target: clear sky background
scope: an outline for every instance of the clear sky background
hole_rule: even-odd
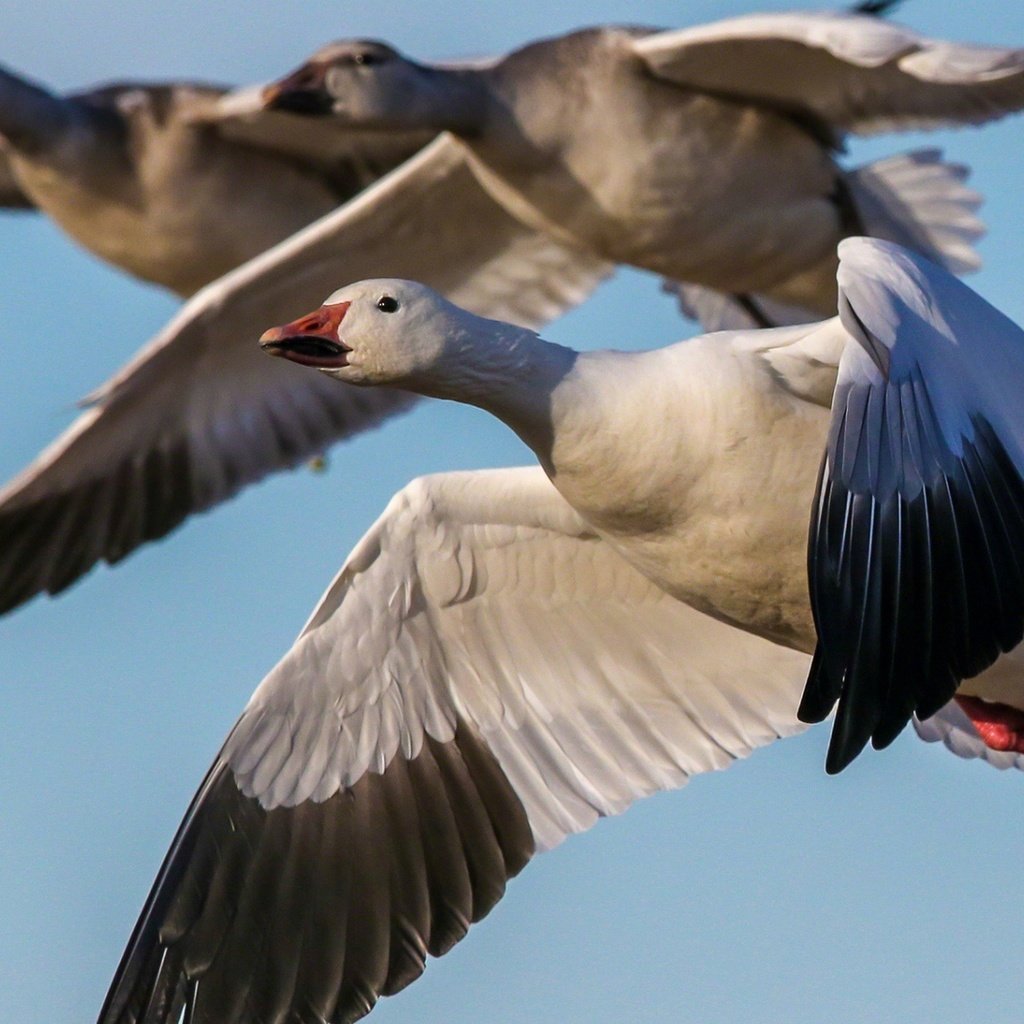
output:
[[[491,916],[406,992],[377,1006],[372,1020],[480,1024],[758,1022],[799,1024],[984,1020],[987,1024],[1020,1024],[1024,952],[1024,779],[960,760],[906,733],[888,752],[866,754],[837,780],[822,773],[828,728],[819,728],[674,793],[652,798],[532,862]],[[501,425],[475,410],[425,402],[416,412],[332,452],[329,472],[279,475],[110,570],[103,567],[57,600],[38,600],[0,623],[0,1022],[60,1024],[94,1019],[145,895],[194,788],[252,689],[288,646],[343,557],[397,488],[424,471],[526,463],[530,455]],[[281,74],[330,37],[379,36],[423,58],[498,53],[538,36],[601,21],[641,21],[673,28],[746,11],[742,1],[483,3],[466,0],[348,3],[232,0],[156,4],[39,0],[0,9],[0,60],[63,89],[124,77],[191,77],[238,83]],[[99,383],[166,321],[177,300],[97,263],[38,216],[0,216],[0,477],[9,477],[70,421],[73,401]],[[974,185],[986,194],[985,268],[971,283],[1019,322],[1024,322],[1024,118],[986,129],[855,143],[851,163],[933,142],[975,167]],[[693,333],[649,276],[623,272],[584,307],[544,333],[576,347],[654,347]],[[899,18],[933,36],[1024,45],[1024,6],[1004,0],[909,0]]]

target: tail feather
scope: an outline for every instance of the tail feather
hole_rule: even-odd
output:
[[[721,292],[705,286],[665,279],[662,284],[663,290],[676,297],[683,315],[699,322],[706,332],[763,328],[816,322],[822,319],[821,314],[793,305],[785,304],[759,294],[738,294]]]
[[[964,184],[970,170],[964,165],[944,162],[939,149],[924,149],[876,161],[847,174],[846,184],[866,234],[898,243],[914,250],[954,273],[961,274],[977,270],[982,262],[973,246],[986,230],[976,213],[982,201],[981,196]]]
[[[941,151],[932,147],[884,159],[847,172],[843,180],[843,203],[851,205],[850,213],[857,231],[909,247],[957,275],[977,270],[982,264],[974,246],[986,229],[976,214],[982,197],[964,184],[970,170],[965,165],[943,162]],[[706,331],[736,330],[814,322],[821,319],[821,314],[759,294],[731,294],[688,282],[664,281],[663,289],[677,296],[683,314],[700,322]]]

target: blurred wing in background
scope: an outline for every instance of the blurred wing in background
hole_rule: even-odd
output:
[[[350,203],[200,291],[153,341],[90,399],[91,406],[59,439],[0,493],[0,610],[8,610],[42,591],[57,593],[101,560],[116,562],[141,544],[164,535],[194,512],[209,508],[271,472],[299,464],[336,441],[372,426],[412,403],[410,396],[380,389],[360,390],[260,353],[256,339],[270,325],[296,317],[345,283],[380,276],[420,279],[475,313],[537,328],[582,301],[611,270],[611,265],[538,234],[507,215],[478,185],[457,142],[446,135]]]
[[[18,183],[8,160],[2,136],[0,136],[0,208],[11,210],[35,210],[35,205],[24,193]]]
[[[982,123],[1024,108],[1024,50],[961,44],[923,38],[910,30],[878,18],[855,14],[804,12],[750,15],[687,29],[657,33],[636,39],[635,49],[657,75],[682,85],[773,106],[809,117],[835,135],[847,130],[858,134]]]
[[[226,92],[216,103],[198,109],[190,120],[214,126],[221,137],[242,147],[266,151],[316,169],[337,189],[340,203],[348,200],[417,153],[435,138],[437,133],[426,131],[380,131],[353,128],[331,118],[311,118],[263,109],[261,97],[263,85],[252,85]]]

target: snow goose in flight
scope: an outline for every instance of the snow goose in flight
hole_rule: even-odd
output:
[[[136,276],[186,297],[342,204],[430,142],[435,132],[423,131],[384,133],[329,126],[324,131],[298,117],[259,111],[253,89],[236,90],[190,81],[153,83],[119,82],[61,96],[0,66],[0,149],[4,158],[0,181],[0,203],[6,206],[31,206],[45,213],[86,249]]]
[[[649,353],[574,353],[522,329],[468,315],[419,284],[384,279],[344,288],[314,314],[265,335],[267,350],[352,384],[399,386],[479,405],[501,417],[533,447],[544,467],[444,474],[416,481],[398,494],[346,561],[292,648],[258,687],[192,803],[136,926],[100,1016],[101,1024],[302,1019],[352,1021],[420,975],[427,953],[441,955],[490,909],[531,856],[654,790],[675,786],[800,728],[797,710],[816,639],[807,595],[805,526],[822,448],[829,444],[831,489],[864,485],[879,503],[891,477],[862,477],[859,452],[835,456],[858,409],[874,409],[879,386],[896,387],[907,364],[916,372],[899,408],[924,423],[915,441],[870,464],[889,469],[902,458],[899,490],[976,444],[947,432],[964,428],[1014,456],[1014,465],[967,459],[964,474],[1006,492],[999,505],[981,503],[962,525],[938,518],[928,539],[944,584],[954,541],[972,558],[986,536],[1004,554],[1024,531],[1015,403],[1005,404],[1024,370],[1024,335],[946,273],[883,242],[844,242],[842,323],[708,336]],[[972,616],[995,600],[966,587],[963,607],[936,592],[930,610],[942,630],[972,617],[969,657],[935,643],[929,664],[941,679],[994,654]],[[1024,767],[1019,751],[986,748],[963,711],[952,704],[928,727],[961,753]],[[871,732],[877,707],[904,715],[948,701],[952,687],[876,703],[844,690],[839,703]],[[1024,704],[1024,674],[1010,657],[971,683],[967,713],[986,696]],[[1019,640],[1023,592],[1013,584],[1003,590],[998,644],[1009,648]],[[896,622],[919,611],[925,592],[894,591],[886,569],[880,600]],[[840,584],[875,601],[879,580],[839,568]],[[863,443],[890,444],[890,418],[870,412]],[[864,656],[883,664],[899,645],[876,632]],[[830,607],[834,550],[827,548],[818,604]],[[1004,355],[1006,379],[989,389],[984,374]],[[839,362],[839,387],[831,442],[828,409]],[[833,621],[823,623],[823,645],[834,641]],[[850,653],[841,645],[821,673]],[[818,502],[827,521],[833,498]]]
[[[100,560],[112,562],[272,470],[295,464],[400,406],[397,396],[382,391],[365,407],[351,391],[323,389],[281,369],[255,366],[247,337],[314,304],[338,281],[390,275],[420,279],[476,312],[536,327],[580,300],[617,261],[652,270],[686,285],[686,301],[708,326],[815,318],[835,311],[835,244],[853,230],[908,243],[955,270],[976,266],[977,197],[962,186],[963,168],[944,165],[934,151],[904,155],[853,171],[839,168],[833,152],[846,132],[985,121],[1024,104],[1021,52],[939,43],[862,14],[800,14],[735,19],[679,32],[599,27],[534,44],[493,63],[461,67],[416,64],[380,43],[350,42],[329,47],[269,95],[271,106],[332,114],[304,122],[326,134],[373,131],[377,137],[448,133],[337,212],[205,290],[134,361],[94,395],[95,405],[0,496],[0,536],[17,538],[0,549],[0,611],[42,592],[56,593]],[[234,131],[267,134],[247,95],[218,106]]]
[[[911,154],[849,172],[834,159],[845,134],[979,123],[1024,107],[1024,50],[963,46],[924,38],[874,16],[847,13],[758,14],[672,32],[618,25],[589,28],[531,44],[488,66],[455,68],[417,63],[383,43],[358,40],[330,44],[265,92],[268,106],[354,127],[404,131],[427,127],[450,132],[464,148],[478,180],[496,200],[524,223],[600,257],[662,274],[673,287],[686,283],[685,296],[710,330],[744,319],[750,327],[814,320],[835,313],[836,245],[846,234],[873,234],[912,246],[959,273],[978,264],[970,244],[977,234],[960,168],[944,167],[935,152]]]

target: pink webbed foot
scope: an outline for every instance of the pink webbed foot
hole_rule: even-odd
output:
[[[985,701],[974,697],[958,696],[954,699],[971,721],[974,727],[986,745],[994,750],[1024,753],[1024,712],[1005,704]]]

